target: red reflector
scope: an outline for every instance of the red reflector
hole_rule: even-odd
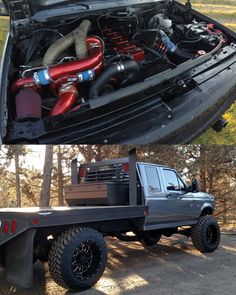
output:
[[[11,225],[10,232],[11,234],[15,234],[17,226],[17,224],[16,220],[12,220]]]
[[[8,221],[4,221],[3,225],[2,232],[3,235],[7,235],[8,234],[9,226],[10,225]]]
[[[34,218],[32,222],[33,225],[38,225],[39,224],[39,220],[36,218]]]
[[[87,169],[85,168],[80,168],[79,173],[80,178],[85,178],[87,174]]]
[[[128,163],[124,163],[123,166],[124,173],[127,173],[129,169],[129,164]]]

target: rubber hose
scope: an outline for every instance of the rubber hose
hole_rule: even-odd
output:
[[[75,47],[76,57],[79,59],[83,59],[88,57],[88,51],[86,39],[88,34],[88,32],[91,26],[91,22],[88,20],[84,20],[79,27],[79,30],[74,31],[73,33],[75,40]]]
[[[177,44],[194,44],[199,42],[202,41],[202,37],[201,37],[197,39],[187,40],[178,41],[180,42]]]
[[[187,60],[196,58],[197,56],[196,54],[183,51],[178,48],[177,48],[172,55],[174,57],[175,61],[179,63],[187,61]]]
[[[74,32],[72,32],[70,33],[58,40],[53,44],[51,45],[44,56],[43,63],[44,66],[50,66],[54,64],[58,56],[59,56],[68,48],[74,43]],[[79,28],[75,29],[78,30]]]
[[[140,68],[137,62],[133,60],[128,60],[130,61],[125,61],[121,63],[114,63],[112,64],[108,67],[106,69],[98,78],[94,83],[90,90],[89,97],[91,99],[93,99],[98,98],[103,88],[110,79],[114,76],[123,72],[138,72]]]
[[[122,54],[117,54],[119,55],[112,56],[112,57],[107,59],[106,62],[107,66],[108,65],[113,62],[118,61],[116,60],[121,59],[124,58],[122,59],[134,60],[133,56],[132,55]]]
[[[84,56],[87,57],[88,53],[88,51],[86,41],[87,33],[91,25],[90,21],[86,20],[81,23],[79,27],[65,36],[58,40],[52,45],[49,48],[44,56],[43,63],[44,66],[49,66],[54,64],[58,56],[59,56],[67,49],[75,43],[76,44],[76,52],[79,56],[76,57]],[[79,52],[79,46],[81,46],[81,52],[79,55],[78,50]],[[84,39],[84,37],[85,32],[86,33],[86,37]],[[81,38],[81,40],[78,39]]]

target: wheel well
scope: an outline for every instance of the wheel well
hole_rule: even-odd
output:
[[[210,207],[206,207],[206,209],[205,207],[201,213],[201,216],[210,215],[214,214],[213,213],[213,209]]]

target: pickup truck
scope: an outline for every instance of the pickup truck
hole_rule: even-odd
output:
[[[175,170],[161,165],[137,162],[135,151],[131,150],[128,158],[123,158],[84,164],[78,167],[77,159],[73,160],[71,165],[72,177],[72,184],[65,188],[65,199],[69,206],[56,208],[32,208],[0,209],[0,263],[6,270],[6,278],[8,282],[28,288],[33,286],[33,263],[38,259],[43,262],[48,262],[51,274],[56,283],[68,289],[79,291],[93,286],[101,277],[105,269],[107,261],[107,247],[104,237],[111,236],[127,242],[138,241],[146,245],[153,246],[158,243],[162,235],[169,237],[176,233],[191,237],[194,247],[203,253],[215,251],[220,243],[220,228],[213,216],[214,208],[214,197],[209,194],[200,192],[197,180],[193,180],[191,187],[187,186]]]

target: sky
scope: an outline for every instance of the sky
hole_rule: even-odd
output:
[[[26,160],[24,166],[27,168],[32,168],[41,170],[43,169],[45,152],[45,145],[30,145],[29,147],[32,151],[32,153],[28,154],[26,158]]]
[[[22,168],[23,167],[31,169],[36,169],[41,171],[43,170],[45,153],[45,145],[28,145],[28,148],[32,151],[24,157],[24,163],[22,164]],[[14,164],[13,162],[12,162],[9,168],[12,172],[15,171]],[[78,154],[78,161],[79,161],[83,160],[83,156],[80,154]]]
[[[22,157],[20,157],[21,165],[21,166],[25,168],[34,169],[43,170],[44,161],[45,151],[45,146],[43,145],[28,145],[28,148],[32,151],[26,155],[28,156]],[[15,172],[14,161],[11,161],[11,163],[9,167],[8,168],[11,172]],[[1,162],[1,158],[0,160]]]

